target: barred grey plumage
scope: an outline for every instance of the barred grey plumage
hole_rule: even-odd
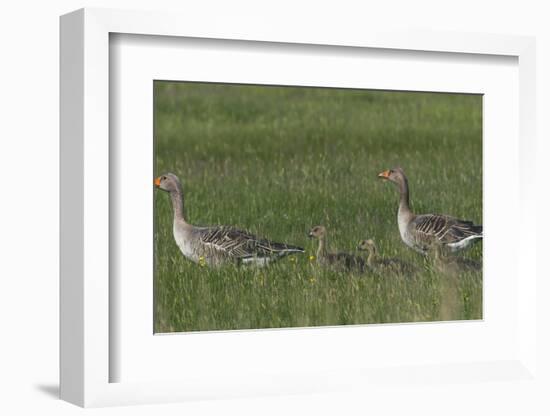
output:
[[[198,242],[202,247],[202,256],[207,257],[215,256],[232,258],[241,263],[246,263],[250,261],[272,258],[278,258],[295,253],[304,252],[303,248],[287,244],[270,241],[264,238],[260,238],[248,232],[230,227],[224,226],[214,227],[195,228],[195,234],[198,235]]]
[[[428,250],[430,246],[435,240],[442,245],[452,246],[460,243],[468,238],[482,238],[482,225],[473,225],[473,222],[462,220],[445,215],[437,214],[426,214],[422,215],[417,215],[411,223],[410,227],[416,231],[412,235],[416,243],[424,251]]]

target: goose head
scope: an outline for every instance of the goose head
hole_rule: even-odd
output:
[[[171,173],[166,173],[154,179],[154,184],[157,188],[171,193],[174,192],[181,192],[181,185],[179,180],[177,176]]]
[[[385,180],[388,180],[399,185],[403,185],[406,181],[406,178],[404,172],[400,167],[396,167],[388,170],[386,170],[378,174],[378,178]]]
[[[370,251],[375,248],[375,244],[373,240],[372,239],[368,239],[366,240],[361,240],[358,245],[357,248],[358,250],[365,251]]]
[[[319,225],[312,228],[309,233],[309,238],[313,238],[320,239],[324,238],[326,234],[326,229],[324,226],[320,225]]]

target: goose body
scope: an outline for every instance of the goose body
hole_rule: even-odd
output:
[[[270,241],[245,231],[227,226],[198,227],[190,224],[183,217],[183,193],[180,181],[175,174],[168,173],[155,179],[155,185],[160,189],[169,192],[171,199],[174,213],[173,228],[174,239],[183,256],[196,263],[212,266],[219,266],[226,263],[251,264],[258,266],[264,266],[273,261],[291,254],[300,253],[304,251],[301,247]]]
[[[372,239],[362,240],[357,247],[359,250],[368,252],[367,265],[372,271],[383,273],[390,273],[404,275],[413,275],[418,271],[415,266],[407,262],[397,258],[381,258],[378,254],[378,250],[376,245]]]
[[[472,221],[462,220],[448,215],[438,214],[427,214],[417,215],[412,212],[409,203],[409,190],[408,181],[402,169],[396,168],[382,172],[378,176],[383,179],[393,182],[399,187],[400,195],[400,201],[397,216],[398,227],[402,241],[409,247],[425,255],[433,244],[438,244],[446,247],[451,251],[456,251],[464,249],[483,238],[482,225],[475,225]]]
[[[319,243],[316,255],[316,263],[321,266],[350,271],[357,271],[362,272],[366,270],[367,268],[365,260],[359,256],[355,256],[352,254],[344,252],[332,252],[328,250],[326,241],[327,237],[327,232],[324,226],[319,225],[312,228],[309,233],[309,237],[318,239]]]
[[[273,242],[242,230],[226,226],[206,227],[187,227],[177,223],[174,227],[174,238],[183,255],[196,263],[203,261],[212,266],[217,266],[230,261],[234,261],[240,264],[252,264],[258,266],[264,266],[277,259],[291,254],[304,252],[302,248],[282,243]]]

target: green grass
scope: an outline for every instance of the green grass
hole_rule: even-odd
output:
[[[421,93],[160,82],[155,82],[155,174],[173,172],[181,178],[184,189],[187,221],[197,225],[234,225],[270,239],[305,246],[307,254],[285,259],[265,269],[226,267],[211,270],[190,262],[181,255],[172,237],[172,213],[168,194],[157,191],[155,201],[155,332],[163,332],[427,321],[482,318],[482,273],[463,274],[455,278],[438,275],[422,257],[401,243],[396,222],[397,192],[392,184],[379,181],[376,173],[399,164],[409,176],[413,209],[417,212],[445,213],[482,223],[482,98],[476,95]],[[306,237],[310,227],[320,224],[327,226],[331,249],[353,251],[358,241],[370,236],[377,242],[382,255],[402,258],[417,264],[424,271],[411,280],[397,276],[357,275],[316,268],[309,259],[317,245]],[[465,253],[470,258],[481,259],[482,243]]]

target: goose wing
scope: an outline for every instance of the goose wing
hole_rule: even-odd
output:
[[[273,242],[263,238],[260,238],[250,233],[230,227],[208,227],[199,230],[199,238],[202,246],[209,254],[225,256],[237,259],[244,259],[252,257],[270,257],[277,256],[279,257],[298,252],[304,252],[303,248],[282,243]]]
[[[435,242],[442,244],[455,244],[470,237],[482,237],[482,225],[475,225],[470,221],[462,220],[449,216],[437,214],[426,214],[416,216],[410,225],[410,229],[418,243],[426,248]]]

